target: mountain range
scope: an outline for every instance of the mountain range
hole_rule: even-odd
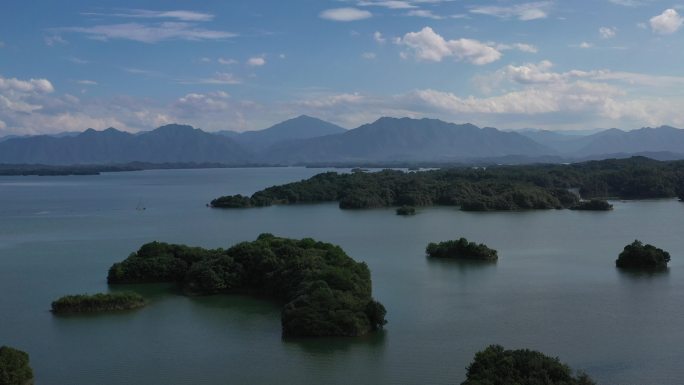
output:
[[[684,159],[684,130],[666,126],[628,131],[610,129],[591,134],[579,135],[541,130],[504,131],[489,127],[481,128],[471,124],[454,124],[435,119],[383,118],[350,130],[309,116],[299,116],[263,130],[244,132],[222,131],[211,133],[185,125],[169,124],[150,131],[133,134],[111,128],[101,131],[90,129],[80,133],[0,138],[0,163],[11,164],[79,165],[88,164],[116,164],[132,162],[163,163],[218,163],[228,165],[261,165],[333,164],[448,163],[487,161],[497,163],[560,162],[642,155],[665,159]]]

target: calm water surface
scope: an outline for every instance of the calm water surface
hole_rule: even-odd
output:
[[[674,200],[615,202],[614,212],[543,211],[510,213],[464,213],[451,208],[425,208],[413,217],[397,217],[392,209],[341,211],[334,203],[244,210],[212,210],[204,204],[218,195],[253,192],[267,186],[309,177],[322,170],[296,168],[165,170],[69,177],[0,177],[0,342],[29,352],[38,384],[277,384],[459,384],[474,353],[490,344],[538,349],[587,372],[601,384],[684,384],[684,252],[684,205]],[[252,240],[263,231],[289,237],[311,237],[341,245],[353,258],[367,262],[371,270],[375,297],[387,307],[389,324],[384,332],[358,339],[281,340],[279,304],[267,300],[241,296],[183,297],[166,285],[134,286],[152,301],[140,311],[103,315],[55,317],[48,311],[51,301],[62,295],[117,290],[106,285],[107,269],[146,242],[154,240],[223,248],[239,241]],[[423,256],[426,243],[464,236],[500,250],[498,264],[470,264],[429,261]],[[671,251],[672,261],[669,271],[655,275],[624,274],[614,269],[614,260],[624,245],[637,238]]]

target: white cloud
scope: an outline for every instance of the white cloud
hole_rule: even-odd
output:
[[[28,93],[35,93],[42,94],[54,92],[54,88],[51,82],[46,79],[37,79],[21,80],[14,78],[5,78],[0,75],[0,91]]]
[[[62,45],[69,43],[59,35],[51,35],[49,36],[45,36],[44,39],[45,44],[49,46]]]
[[[218,58],[218,63],[224,65],[231,65],[239,63],[237,61],[237,60],[229,58]]]
[[[617,30],[616,28],[608,27],[601,27],[600,29],[599,27],[599,32],[600,36],[604,39],[608,39],[612,38],[616,36]]]
[[[478,6],[471,8],[470,13],[481,14],[503,18],[516,18],[522,21],[526,21],[546,18],[548,15],[548,10],[552,4],[550,1],[541,1],[537,2],[531,2],[507,6]]]
[[[651,0],[607,0],[611,3],[618,5],[630,7],[635,7],[643,5],[650,1]]]
[[[675,9],[668,9],[659,15],[653,17],[649,20],[650,26],[653,32],[664,35],[673,33],[679,30],[684,22],[684,20]]]
[[[380,44],[384,44],[386,42],[386,38],[384,37],[383,36],[381,32],[377,31],[375,33],[374,31],[373,37],[376,42]]]
[[[416,10],[411,10],[406,13],[407,16],[411,16],[427,18],[435,19],[436,20],[443,19],[443,17],[439,15],[434,14],[432,11],[423,9],[414,9]]]
[[[329,9],[322,11],[319,15],[319,17],[325,19],[335,21],[340,21],[345,22],[354,21],[366,19],[372,17],[372,13],[366,10],[357,9],[357,8],[346,7],[344,8],[339,8]]]
[[[59,31],[66,32],[81,33],[92,39],[104,41],[115,39],[129,40],[146,43],[155,43],[167,40],[188,40],[192,41],[209,40],[222,40],[231,38],[238,35],[231,32],[216,30],[211,30],[198,27],[193,23],[183,22],[163,22],[153,24],[131,23],[97,25],[89,27],[70,27],[58,29]]]
[[[83,85],[90,86],[94,86],[99,84],[95,81],[91,80],[77,80],[77,83]]]
[[[216,72],[213,77],[209,78],[203,78],[191,80],[179,80],[179,84],[201,84],[224,85],[232,85],[241,84],[243,81],[231,73],[221,72]]]
[[[375,53],[371,52],[365,52],[360,56],[364,59],[369,60],[373,60],[377,57]]]
[[[487,43],[493,45],[496,49],[501,51],[508,50],[516,50],[527,53],[537,53],[538,51],[536,46],[524,43],[502,44]]]
[[[593,44],[592,44],[588,42],[582,42],[579,44],[579,48],[588,49],[593,47]]]
[[[262,57],[252,57],[247,60],[247,64],[248,66],[257,67],[262,66],[266,64],[266,60]]]
[[[67,60],[75,64],[84,65],[84,64],[88,64],[91,62],[88,60],[83,59],[76,57],[68,57]]]
[[[215,18],[213,14],[192,11],[182,10],[159,11],[140,9],[130,9],[122,12],[112,13],[106,13],[84,12],[83,15],[90,16],[105,16],[131,18],[157,18],[174,19],[182,21],[199,22],[209,21]]]
[[[395,0],[377,1],[367,1],[363,0],[356,3],[360,6],[375,6],[384,7],[390,9],[409,9],[416,8],[416,6],[412,4],[408,1]]]
[[[429,27],[424,27],[421,31],[406,33],[403,38],[398,38],[396,42],[398,44],[407,47],[408,51],[403,52],[403,56],[413,56],[418,60],[433,61],[438,62],[442,61],[444,57],[452,57],[458,61],[465,61],[477,65],[484,65],[499,60],[502,55],[496,48],[476,40],[463,38],[455,40],[447,40],[435,32]]]

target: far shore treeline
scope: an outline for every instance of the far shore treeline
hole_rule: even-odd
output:
[[[316,175],[309,179],[267,188],[256,192],[251,197],[238,195],[220,197],[211,201],[210,206],[220,208],[242,208],[286,204],[326,202],[338,202],[341,209],[354,209],[399,206],[430,206],[435,205],[460,206],[462,210],[471,211],[550,209],[609,210],[613,207],[601,199],[607,198],[630,199],[670,198],[684,195],[684,161],[663,162],[641,157],[627,159],[615,159],[564,165],[537,165],[451,168],[418,172],[406,172],[395,170],[385,170],[378,172],[355,172],[348,174],[329,172]],[[588,203],[581,202],[580,198],[594,200]],[[580,195],[573,193],[571,189],[576,189]]]

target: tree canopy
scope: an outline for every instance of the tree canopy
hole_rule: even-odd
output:
[[[426,253],[429,257],[436,258],[463,259],[477,260],[494,261],[498,260],[497,251],[488,247],[483,244],[478,244],[474,242],[470,242],[465,238],[461,238],[457,240],[453,240],[437,243],[429,243],[426,249]]]
[[[616,266],[620,268],[636,268],[659,269],[666,268],[667,264],[670,260],[670,254],[662,249],[656,247],[650,244],[643,244],[640,240],[636,240],[625,247],[616,261]]]
[[[578,196],[570,192],[570,188],[577,188],[584,199],[615,197],[625,199],[663,198],[676,196],[679,186],[684,185],[684,161],[661,162],[642,157],[634,157],[629,159],[615,159],[564,165],[536,165],[451,168],[418,172],[405,172],[397,170],[385,170],[378,172],[359,172],[344,174],[333,172],[322,173],[305,180],[267,188],[247,197],[241,195],[221,197],[212,201],[210,206],[219,208],[256,207],[280,204],[327,202],[338,202],[341,209],[354,209],[399,206],[409,206],[454,205],[470,211],[576,208],[579,202]]]
[[[33,372],[29,364],[29,357],[27,353],[7,346],[2,346],[0,349],[0,385],[25,385],[31,382],[33,378]]]
[[[559,358],[553,358],[536,351],[526,349],[514,350],[507,350],[498,345],[493,345],[475,354],[474,360],[467,368],[467,379],[460,385],[596,385],[586,374],[573,375],[571,368],[560,362]]]
[[[145,299],[139,294],[132,292],[119,292],[117,293],[99,293],[92,295],[85,294],[64,296],[53,302],[51,306],[52,312],[56,314],[67,313],[97,312],[124,310],[139,308],[146,305]]]
[[[386,323],[384,306],[372,298],[370,272],[366,264],[357,262],[345,254],[341,247],[308,238],[297,240],[276,237],[270,234],[262,234],[255,241],[239,243],[228,249],[207,249],[156,242],[146,244],[122,262],[114,264],[109,270],[108,283],[177,282],[186,293],[204,295],[245,291],[257,291],[285,302],[281,318],[283,336],[358,336],[380,328]]]

